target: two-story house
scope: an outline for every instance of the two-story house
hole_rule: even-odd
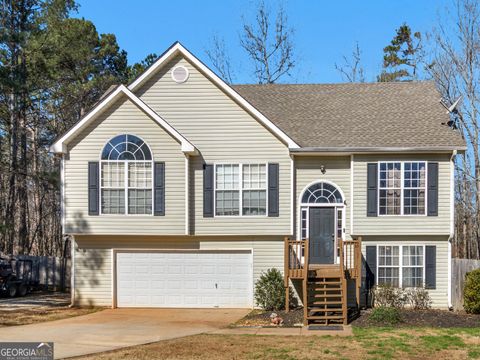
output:
[[[129,86],[120,85],[107,92],[96,106],[50,148],[62,157],[62,220],[65,234],[73,236],[72,300],[75,304],[120,307],[254,307],[253,287],[262,272],[275,266],[284,272],[287,285],[291,279],[305,305],[306,321],[346,320],[347,297],[355,306],[364,301],[365,288],[377,283],[405,287],[426,286],[436,308],[448,308],[450,299],[450,264],[454,219],[454,156],[466,147],[461,135],[446,125],[449,117],[432,82],[351,84],[229,85],[177,42]]]

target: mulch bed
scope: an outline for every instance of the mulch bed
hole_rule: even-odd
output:
[[[460,327],[467,328],[480,327],[480,315],[470,314],[463,312],[455,312],[444,310],[428,309],[430,310],[419,310],[399,309],[401,322],[395,325],[395,327],[424,327],[443,328]],[[369,310],[362,311],[361,315],[350,324],[357,327],[382,326],[389,326],[389,324],[384,324],[376,322],[372,322],[369,318],[372,311],[370,308]]]
[[[239,327],[249,327],[260,326],[265,327],[276,326],[271,324],[270,316],[272,313],[272,311],[254,310],[240,320],[235,323],[234,326]],[[303,308],[297,308],[289,311],[288,313],[284,311],[276,311],[274,312],[284,320],[283,327],[288,327],[301,326],[303,322]]]

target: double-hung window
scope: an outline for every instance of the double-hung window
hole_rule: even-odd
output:
[[[394,246],[386,245],[378,246],[378,284],[387,284],[396,287],[422,287],[424,284],[425,273],[424,264],[424,254],[425,250],[423,245]]]
[[[245,216],[266,215],[267,211],[267,193],[266,164],[217,164],[215,167],[215,212],[216,216]]]
[[[425,215],[426,207],[426,162],[379,162],[379,215]]]
[[[153,162],[150,150],[143,140],[133,135],[119,135],[109,141],[102,151],[101,162],[101,210],[102,214],[121,214],[152,215],[152,188],[153,184],[152,177],[152,166]]]

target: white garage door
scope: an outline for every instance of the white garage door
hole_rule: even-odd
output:
[[[116,260],[117,280],[116,286],[118,307],[182,307],[205,308],[213,307],[236,308],[247,308],[252,307],[253,303],[252,255],[250,251],[186,251],[164,252],[118,252]]]

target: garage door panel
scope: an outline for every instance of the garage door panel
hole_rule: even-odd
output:
[[[117,306],[122,307],[245,307],[252,307],[253,300],[252,255],[250,251],[178,251],[166,252],[117,252]]]

